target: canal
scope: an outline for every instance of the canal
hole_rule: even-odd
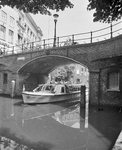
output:
[[[84,108],[78,101],[72,101],[44,104],[30,105],[24,104],[21,98],[16,98],[0,97],[0,149],[9,149],[14,150],[12,149],[20,150],[18,149],[25,150],[23,149],[30,150],[89,150],[111,150],[121,130],[122,114],[121,109],[117,108],[109,107],[102,107],[101,111],[99,111],[98,107],[93,107],[93,106],[86,110]]]

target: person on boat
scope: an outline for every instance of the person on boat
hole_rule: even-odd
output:
[[[70,93],[69,87],[65,84],[66,93]]]
[[[61,93],[61,85],[59,84],[57,84],[54,90],[54,93],[59,94]]]

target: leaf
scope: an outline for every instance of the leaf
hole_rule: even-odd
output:
[[[57,11],[62,10],[62,11],[66,8],[73,8],[73,4],[69,1],[71,0],[0,0],[0,6],[4,6],[6,5],[12,7],[12,8],[15,7],[20,10],[22,10],[27,13],[31,13],[36,14],[38,13],[47,15],[51,15],[50,9],[51,10],[55,10]]]
[[[118,21],[116,20],[121,19],[122,13],[122,1],[120,0],[89,0],[89,3],[87,7],[87,10],[92,11],[90,10],[95,10],[94,14],[93,15],[93,19],[94,17],[93,21],[95,22],[97,21],[109,23],[113,21]]]

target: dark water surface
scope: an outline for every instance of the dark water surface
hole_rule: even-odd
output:
[[[48,104],[29,105],[23,104],[22,99],[14,99],[10,98],[0,97],[0,135],[1,141],[0,145],[1,149],[8,148],[6,147],[11,147],[11,149],[24,150],[30,149],[39,150],[111,150],[121,130],[122,114],[121,110],[116,108],[112,108],[104,107],[103,111],[99,111],[97,107],[91,107],[85,111],[82,105],[81,107],[79,102],[64,102]]]

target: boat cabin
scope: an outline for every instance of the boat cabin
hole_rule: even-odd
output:
[[[58,84],[60,85],[56,85],[54,89],[54,93],[57,94],[65,93],[63,94],[68,93],[69,93],[69,89],[68,86],[67,86],[63,84]]]
[[[63,84],[55,84],[57,85],[49,84],[45,84],[43,85],[39,85],[35,90],[34,88],[33,92],[48,92],[58,94],[62,94],[60,93],[64,94],[62,93],[66,94],[64,93],[69,93],[69,89],[67,85]]]

